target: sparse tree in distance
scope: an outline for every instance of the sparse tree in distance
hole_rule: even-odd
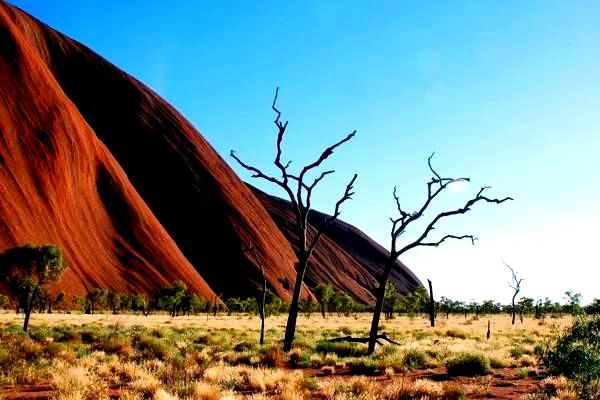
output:
[[[321,225],[316,227],[312,235],[307,235],[309,229],[308,216],[311,209],[311,198],[314,189],[326,176],[332,174],[334,170],[327,170],[320,173],[312,182],[308,183],[308,175],[321,165],[324,161],[330,157],[337,148],[354,137],[356,131],[354,131],[338,142],[326,148],[316,160],[302,167],[297,175],[290,173],[289,168],[291,161],[284,163],[281,158],[282,154],[281,144],[289,122],[280,121],[281,113],[276,106],[279,88],[277,87],[272,105],[272,109],[276,114],[275,124],[278,130],[276,145],[276,154],[274,163],[281,175],[280,179],[266,174],[259,169],[244,162],[232,150],[230,155],[244,168],[252,172],[254,178],[261,178],[279,186],[287,193],[291,203],[291,207],[295,217],[295,228],[298,242],[296,254],[298,261],[296,272],[296,278],[286,326],[283,347],[284,351],[289,351],[292,346],[295,334],[302,286],[310,258],[325,229],[341,214],[340,206],[353,195],[353,186],[357,177],[356,173],[348,183],[342,197],[336,202],[333,214],[325,219]]]
[[[569,290],[565,292],[566,308],[569,313],[574,316],[581,315],[585,312],[581,306],[581,300],[582,296],[581,293],[574,292],[573,290]]]
[[[522,278],[518,278],[517,274],[512,267],[503,261],[506,267],[510,270],[511,274],[511,282],[509,282],[509,287],[511,287],[514,291],[511,302],[512,306],[511,313],[512,311],[512,325],[516,324],[515,323],[516,315],[516,307],[515,300],[521,289],[521,284],[523,280]]]
[[[105,307],[108,300],[109,290],[102,288],[94,288],[90,291],[89,291],[86,297],[86,303],[85,310],[86,314],[93,314],[97,309]]]
[[[38,246],[31,244],[9,249],[0,255],[0,269],[2,278],[8,289],[24,313],[23,331],[27,332],[35,298],[41,290],[46,290],[60,279],[67,266],[66,262],[60,249],[54,245]]]
[[[396,287],[391,281],[388,281],[386,285],[384,297],[384,311],[386,319],[392,319],[393,317],[394,310],[397,306],[399,302],[400,297]]]
[[[326,318],[327,309],[332,297],[334,293],[333,288],[331,284],[320,283],[316,285],[314,290],[320,305],[321,315],[322,313],[323,318]]]
[[[172,317],[177,316],[182,309],[184,298],[186,295],[187,289],[187,285],[183,282],[179,280],[175,280],[171,286],[161,288],[160,294],[157,301],[158,306],[163,309],[169,312]]]
[[[484,195],[484,191],[490,187],[482,187],[473,198],[467,201],[463,207],[454,210],[441,212],[431,220],[418,237],[413,241],[398,249],[397,244],[398,238],[406,233],[407,229],[424,216],[425,212],[438,197],[442,193],[452,184],[458,182],[469,182],[470,178],[450,178],[440,176],[431,164],[432,154],[428,159],[428,166],[433,175],[427,184],[427,198],[419,209],[414,212],[406,212],[402,207],[396,188],[394,188],[393,195],[399,217],[390,219],[392,223],[390,254],[385,264],[383,272],[379,279],[376,295],[376,303],[370,330],[368,351],[369,355],[374,352],[378,335],[379,323],[385,295],[385,288],[391,273],[399,257],[411,249],[422,246],[436,247],[449,239],[469,239],[473,244],[476,238],[472,235],[446,235],[437,240],[427,241],[428,235],[434,230],[437,223],[445,218],[466,213],[478,202],[500,204],[513,198],[507,197],[500,199],[490,198]]]
[[[137,294],[132,297],[131,302],[131,306],[133,310],[134,311],[138,311],[142,312],[143,315],[148,316],[150,311],[150,303],[147,296],[143,294]]]

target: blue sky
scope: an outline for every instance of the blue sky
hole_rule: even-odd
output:
[[[232,163],[227,154],[233,147],[244,160],[271,171],[275,133],[270,105],[276,85],[281,87],[279,106],[290,123],[283,154],[297,166],[316,158],[322,149],[356,128],[358,136],[336,153],[327,165],[337,170],[315,196],[314,205],[328,212],[353,173],[359,173],[354,201],[344,204],[342,218],[358,226],[386,247],[389,242],[389,217],[394,215],[393,188],[397,184],[405,207],[416,208],[423,200],[428,177],[426,157],[435,150],[434,165],[446,176],[470,176],[474,181],[465,193],[449,193],[434,211],[458,206],[482,185],[491,185],[490,195],[515,197],[515,202],[498,206],[481,204],[469,215],[441,224],[435,233],[472,233],[480,239],[475,247],[465,242],[450,242],[437,249],[425,248],[406,255],[404,260],[422,280],[431,278],[437,294],[465,300],[491,298],[506,302],[510,301],[509,274],[500,259],[512,265],[524,279],[522,295],[560,300],[567,289],[583,292],[585,302],[600,296],[597,287],[600,263],[597,253],[600,218],[600,189],[597,161],[600,148],[600,1],[327,2],[316,1],[284,2],[44,1],[18,0],[13,3],[88,46],[156,90],[188,118],[245,180],[250,176]],[[251,183],[279,195],[278,189],[257,181]]]

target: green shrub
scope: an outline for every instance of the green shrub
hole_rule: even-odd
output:
[[[350,370],[353,374],[360,375],[377,375],[380,371],[380,367],[378,363],[374,360],[370,358],[363,357],[361,358],[356,358],[349,360],[347,364]]]
[[[525,351],[522,347],[518,346],[514,347],[510,350],[510,353],[513,358],[518,359],[522,357],[525,353]]]
[[[548,350],[543,360],[550,374],[563,375],[573,380],[582,399],[591,399],[600,394],[598,383],[600,379],[600,317],[587,321],[579,319],[563,334],[557,340],[555,345]]]
[[[311,391],[314,391],[319,389],[319,385],[318,381],[315,377],[309,376],[304,376],[302,384],[304,389]]]
[[[80,339],[82,343],[91,344],[91,343],[95,343],[99,339],[99,335],[97,331],[93,330],[85,330],[80,332]]]
[[[134,352],[131,342],[131,338],[123,335],[109,335],[101,338],[95,343],[93,345],[94,350],[98,350],[103,351],[108,354],[116,354],[122,357],[131,357]]]
[[[411,370],[421,368],[426,365],[427,361],[427,357],[425,353],[421,351],[415,349],[411,349],[406,352],[403,357],[403,364],[405,368]]]
[[[542,359],[546,353],[547,347],[546,345],[540,344],[536,344],[533,351],[534,355],[539,358]]]
[[[491,368],[490,361],[488,357],[482,354],[470,353],[462,353],[447,361],[448,374],[451,376],[478,376],[490,374]]]
[[[236,344],[233,348],[234,351],[239,352],[244,352],[253,350],[256,348],[256,344],[245,341]]]
[[[172,354],[172,349],[162,340],[158,338],[144,334],[138,334],[134,339],[134,344],[135,348],[139,351],[142,358],[147,359],[151,359],[155,358],[161,360],[165,360],[169,358]]]
[[[360,346],[355,343],[347,342],[339,342],[319,341],[316,346],[315,349],[316,352],[324,354],[330,353],[334,353],[340,357],[359,357],[367,354],[367,350],[366,346]]]

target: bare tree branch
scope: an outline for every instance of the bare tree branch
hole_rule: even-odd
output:
[[[299,176],[301,182],[303,179],[305,174],[309,171],[321,165],[321,163],[331,156],[336,148],[340,146],[354,137],[357,131],[355,130],[349,134],[343,139],[325,149],[317,160],[305,166],[302,170]]]
[[[464,235],[460,236],[452,235],[446,235],[438,241],[436,242],[423,242],[418,245],[423,246],[428,246],[437,247],[445,241],[445,240],[450,239],[462,240],[463,239],[470,239],[473,245],[474,245],[477,238],[472,235]]]
[[[328,225],[335,220],[341,214],[340,207],[344,202],[352,198],[353,193],[354,184],[357,178],[357,174],[354,174],[353,177],[347,185],[343,195],[336,203],[335,208],[333,214],[326,218],[323,222],[318,229],[316,234],[308,248],[308,255],[312,254],[312,253],[321,236]]]
[[[436,223],[445,218],[456,215],[464,214],[469,211],[473,205],[479,202],[484,202],[500,204],[506,201],[513,200],[511,197],[506,197],[502,199],[491,199],[482,195],[483,191],[488,187],[483,187],[475,197],[466,202],[465,206],[455,210],[443,212],[437,215],[429,224],[418,239],[402,248],[401,250],[397,252],[400,255],[414,247],[421,246],[424,240],[434,228]]]
[[[504,261],[502,259],[502,263],[511,271],[512,279],[512,283],[509,282],[509,287],[510,287],[518,293],[520,290],[520,286],[522,282],[525,279],[521,278],[519,279],[516,272],[515,271],[511,266]]]
[[[428,158],[428,164],[429,168],[433,174],[434,174],[437,179],[437,181],[441,181],[442,179],[432,166],[431,161],[435,154],[435,152],[433,152]],[[436,178],[431,178],[434,179]]]
[[[288,161],[285,166],[281,162],[281,157],[282,151],[281,144],[288,124],[288,120],[284,123],[280,122],[281,113],[276,106],[277,98],[278,100],[279,87],[277,87],[276,90],[272,105],[272,108],[275,112],[277,116],[274,122],[278,129],[276,144],[277,151],[274,163],[280,170],[282,174],[283,183],[287,185],[287,175],[286,171],[292,161]]]

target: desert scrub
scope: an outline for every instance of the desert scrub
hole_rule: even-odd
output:
[[[600,316],[590,320],[579,319],[557,339],[556,344],[549,349],[543,360],[550,373],[557,375],[564,375],[572,380],[581,399],[595,399],[600,397]]]
[[[315,347],[315,351],[322,354],[333,353],[340,357],[359,357],[367,354],[367,347],[364,345],[360,345],[356,343],[346,342],[341,342],[319,341]]]
[[[66,399],[72,399],[91,400],[101,398],[106,387],[103,381],[90,369],[83,366],[70,366],[63,362],[57,362],[54,366],[51,376],[51,385],[55,391],[57,400]]]
[[[448,329],[445,334],[448,337],[460,339],[466,339],[468,336],[466,332],[462,330],[458,329]]]
[[[402,359],[403,365],[406,369],[411,370],[418,369],[423,367],[428,363],[428,358],[426,354],[422,351],[415,349],[410,349],[404,354]]]
[[[377,360],[370,357],[361,357],[359,358],[352,358],[347,361],[347,365],[352,373],[356,375],[376,375],[381,374],[384,369]]]
[[[463,352],[449,359],[446,364],[449,376],[480,376],[489,374],[491,371],[490,359],[486,355],[479,353],[475,353]]]
[[[140,333],[134,337],[133,343],[135,348],[139,353],[139,357],[142,359],[151,359],[155,358],[163,361],[171,357],[173,354],[174,349],[163,340],[159,338],[142,333]]]

